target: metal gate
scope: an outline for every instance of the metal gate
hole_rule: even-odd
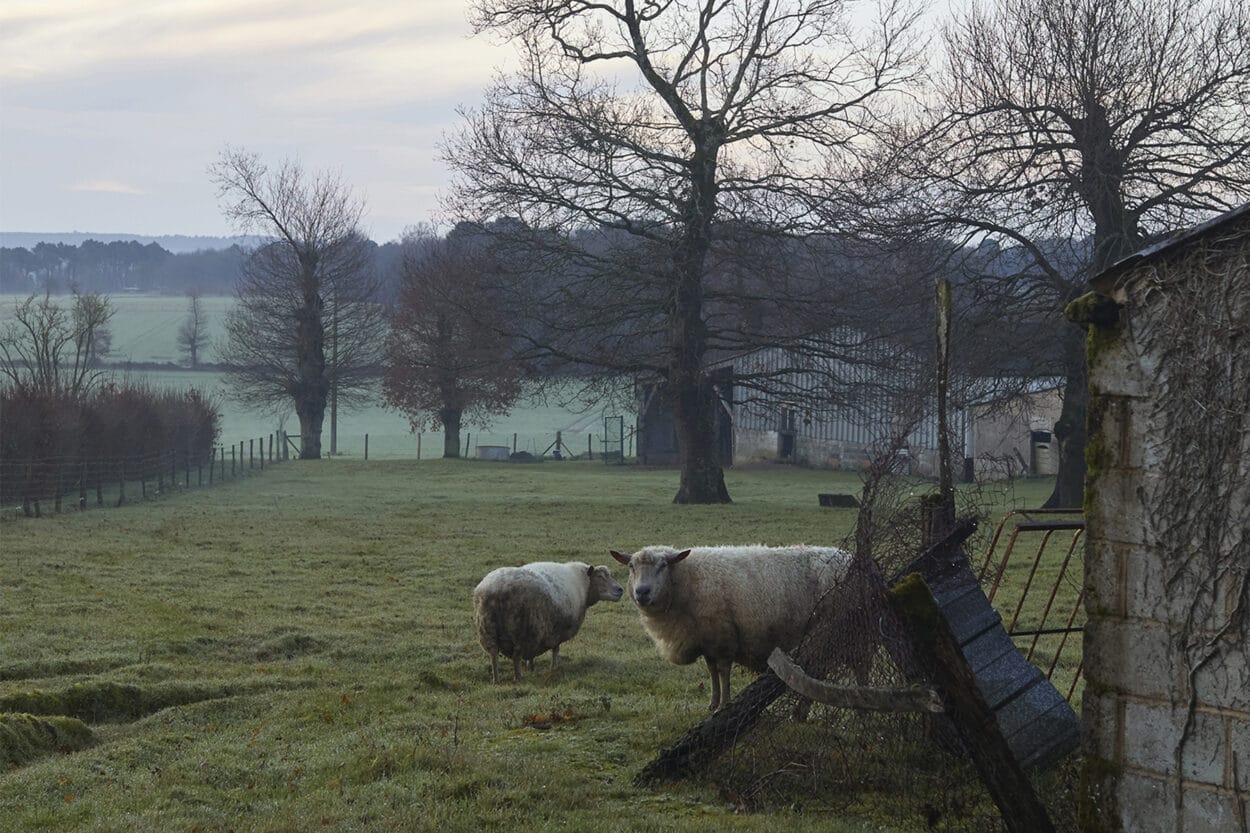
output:
[[[1085,625],[1082,551],[1079,546],[1086,526],[1081,510],[1068,509],[1013,510],[1002,519],[991,538],[978,575],[990,603],[1002,609],[1008,634],[1030,662],[1040,668],[1071,703],[1082,673],[1083,661],[1070,662],[1074,651],[1080,651],[1080,635]]]

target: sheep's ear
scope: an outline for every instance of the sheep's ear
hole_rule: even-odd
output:
[[[669,566],[671,566],[683,560],[689,555],[691,551],[690,549],[685,549],[687,550],[665,556],[665,559]]]
[[[617,561],[625,565],[629,565],[631,560],[631,556],[626,554],[621,553],[614,550],[610,550],[611,556]]]

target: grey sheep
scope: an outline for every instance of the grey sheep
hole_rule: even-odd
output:
[[[500,653],[512,659],[515,680],[521,680],[521,662],[527,662],[532,672],[534,657],[548,650],[552,651],[552,670],[558,667],[560,645],[571,639],[578,633],[588,608],[601,600],[618,601],[624,592],[606,567],[577,562],[535,562],[519,567],[498,568],[486,575],[476,587],[473,594],[476,629],[479,643],[491,657],[491,681],[498,683],[498,657]]]

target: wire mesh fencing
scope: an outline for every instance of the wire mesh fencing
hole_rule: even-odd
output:
[[[243,478],[280,462],[283,458],[279,436],[271,434],[226,445],[214,445],[205,450],[167,448],[112,457],[32,457],[0,460],[0,506],[15,508],[28,517],[122,505],[132,502],[156,499],[176,491],[211,486]]]

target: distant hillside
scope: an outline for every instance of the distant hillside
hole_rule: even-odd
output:
[[[11,232],[0,232],[0,248],[21,248],[32,249],[40,243],[61,244],[76,246],[87,240],[95,240],[102,243],[121,241],[135,241],[141,244],[156,243],[169,252],[176,254],[207,250],[227,249],[236,244],[246,247],[254,245],[263,239],[255,236],[213,237],[209,236],[165,235],[154,236],[117,233],[70,232],[65,233]]]

